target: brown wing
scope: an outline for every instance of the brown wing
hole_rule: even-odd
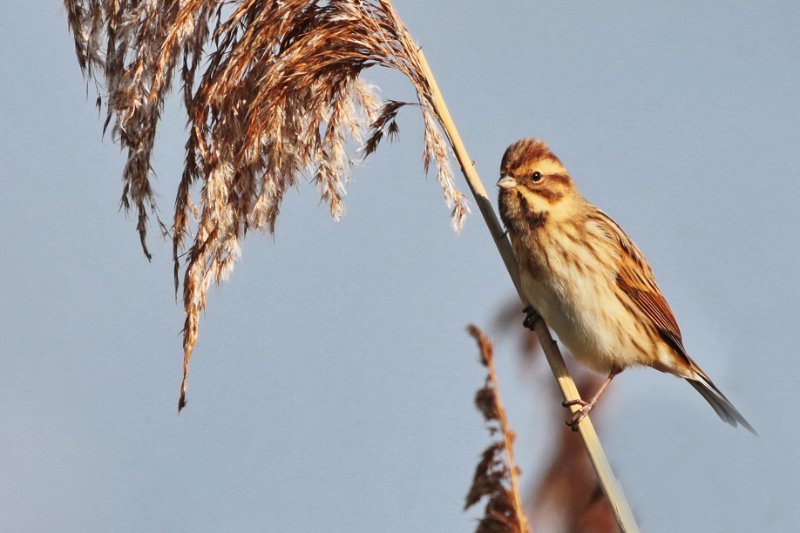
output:
[[[688,363],[692,376],[683,376],[698,391],[724,421],[733,426],[741,425],[752,433],[756,434],[755,430],[697,364],[688,355],[683,345],[679,327],[655,280],[653,273],[642,254],[625,233],[610,217],[598,210],[597,220],[606,236],[618,247],[619,255],[618,273],[616,279],[617,285],[628,298],[638,307],[657,330],[662,339],[671,346],[676,354]]]
[[[656,327],[662,338],[683,356],[689,359],[683,346],[680,329],[670,308],[662,294],[655,280],[652,270],[639,250],[616,222],[600,210],[601,219],[609,227],[605,228],[607,234],[617,245],[619,253],[618,273],[616,279],[617,285],[644,314],[647,319]]]

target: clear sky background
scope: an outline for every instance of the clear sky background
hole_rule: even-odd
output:
[[[471,401],[484,376],[464,327],[472,321],[490,331],[498,310],[514,293],[480,215],[473,214],[461,235],[453,234],[435,179],[422,174],[419,118],[413,109],[400,112],[401,137],[355,170],[344,220],[333,223],[310,185],[288,196],[274,238],[250,234],[230,282],[210,298],[192,368],[188,408],[176,415],[181,359],[182,310],[173,297],[170,246],[151,231],[152,264],[142,257],[133,220],[117,212],[123,156],[102,132],[93,93],[80,75],[61,2],[6,2],[0,22],[0,272],[0,530],[22,532],[409,531],[460,532],[473,530],[476,513],[460,511],[479,454],[489,440]],[[789,532],[800,528],[800,435],[797,406],[798,352],[800,149],[800,9],[797,3],[661,2],[397,1],[396,7],[425,50],[477,167],[493,194],[500,158],[507,144],[525,135],[544,138],[565,163],[586,196],[614,216],[646,253],[681,325],[687,348],[760,432],[757,438],[723,424],[699,396],[681,381],[651,370],[629,370],[615,381],[605,412],[602,439],[644,531]],[[553,406],[558,400],[547,369],[523,364],[512,340],[495,335],[506,407],[519,434],[518,451],[528,493],[556,437]],[[183,111],[175,104],[166,109],[155,160],[161,211],[168,220],[183,156]],[[411,99],[408,84],[393,74],[367,72],[388,98]]]

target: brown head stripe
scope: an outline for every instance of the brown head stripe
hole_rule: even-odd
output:
[[[560,164],[560,160],[551,152],[544,142],[536,139],[529,138],[520,140],[512,144],[506,151],[503,156],[501,163],[501,173],[514,175],[514,171],[519,168],[534,161],[546,159],[552,160]]]

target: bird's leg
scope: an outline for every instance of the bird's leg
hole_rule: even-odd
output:
[[[600,397],[605,391],[613,379],[621,370],[613,369],[594,396],[588,402],[581,399],[561,402],[563,407],[571,407],[579,404],[581,408],[573,413],[566,423],[573,431],[577,431],[580,423],[589,413],[597,403]]]
[[[534,330],[536,324],[541,318],[538,312],[530,305],[529,305],[523,309],[523,313],[525,313],[526,317],[523,322],[523,326],[531,330]]]

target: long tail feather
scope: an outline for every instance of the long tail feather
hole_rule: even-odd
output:
[[[695,388],[712,407],[722,420],[734,427],[740,425],[756,436],[758,434],[751,425],[725,396],[711,381],[700,376],[694,379],[686,378],[686,381]]]

